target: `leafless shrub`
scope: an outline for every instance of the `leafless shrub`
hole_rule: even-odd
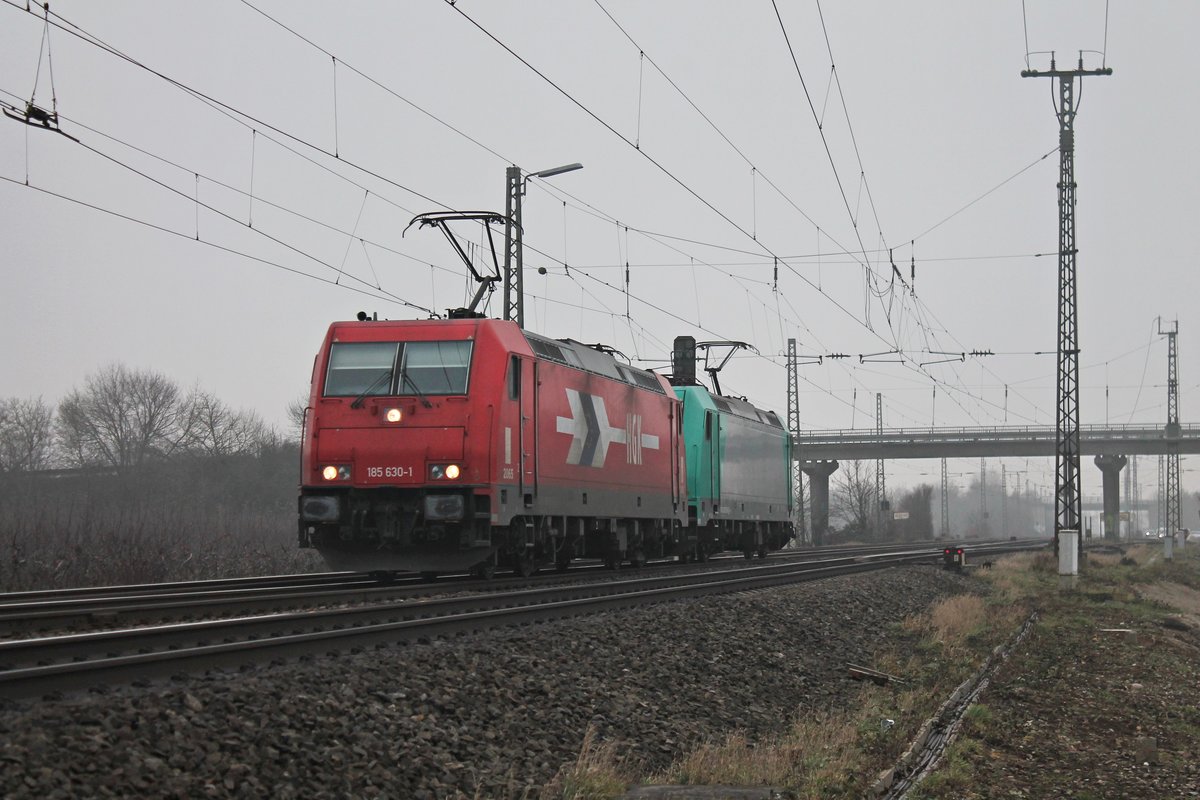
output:
[[[299,458],[294,446],[273,446],[256,455],[196,456],[158,464],[121,469],[101,468],[43,473],[4,473],[0,482],[0,590],[163,581],[318,570],[322,567],[312,554],[297,547],[295,501]]]
[[[0,472],[22,471],[44,469],[51,464],[53,437],[53,409],[40,398],[9,398],[0,400]]]
[[[290,424],[289,435],[294,441],[299,441],[302,436],[310,399],[307,393],[297,398],[288,404],[287,408],[287,412]]]

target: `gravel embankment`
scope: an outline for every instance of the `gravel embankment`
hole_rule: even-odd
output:
[[[536,797],[562,764],[574,760],[588,724],[647,768],[661,768],[698,743],[740,727],[753,736],[781,731],[796,713],[840,706],[859,688],[843,676],[845,661],[864,662],[883,644],[889,626],[940,598],[972,587],[971,579],[930,568],[906,568],[777,589],[657,605],[633,613],[607,614],[420,645],[398,646],[149,686],[0,707],[0,781],[6,797],[144,796],[501,798]]]

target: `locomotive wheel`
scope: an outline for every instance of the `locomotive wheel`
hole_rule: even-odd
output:
[[[537,572],[537,566],[531,557],[518,557],[514,563],[514,572],[519,576],[523,578],[528,578]]]
[[[617,571],[621,568],[622,558],[618,555],[611,555],[606,557],[605,562],[605,567],[611,571]]]
[[[629,559],[630,564],[633,568],[638,569],[642,568],[646,562],[646,558],[642,550],[639,549],[632,552]]]
[[[766,545],[760,545],[758,549],[757,554],[758,558],[763,559],[767,557],[768,553],[768,549]]]
[[[420,576],[423,581],[429,582],[434,581],[437,577],[438,573],[434,571],[420,571]]]
[[[746,560],[751,559],[754,555],[754,550],[751,548],[743,549],[743,555]]]
[[[490,558],[473,567],[471,571],[473,575],[484,580],[493,580],[495,572],[495,565]]]
[[[568,570],[570,565],[570,559],[564,560],[557,560],[555,563],[555,568],[557,572],[564,572]]]

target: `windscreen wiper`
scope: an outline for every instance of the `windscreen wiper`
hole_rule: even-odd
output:
[[[401,385],[406,384],[411,387],[414,392],[418,397],[425,408],[433,408],[432,403],[428,400],[426,396],[420,389],[406,371],[401,370]]]
[[[393,370],[388,369],[379,376],[358,395],[350,405],[351,408],[360,408],[363,404],[366,398],[370,393],[381,385],[386,380],[390,379]]]

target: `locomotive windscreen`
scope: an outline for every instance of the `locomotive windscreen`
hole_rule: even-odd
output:
[[[466,394],[472,341],[385,342],[335,342],[331,349],[324,391],[324,396],[382,396]]]

